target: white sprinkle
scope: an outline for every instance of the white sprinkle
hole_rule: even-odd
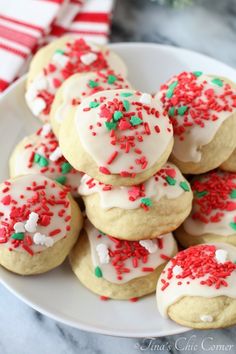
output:
[[[46,108],[46,103],[42,98],[38,97],[31,102],[31,107],[33,114],[37,116],[39,114]]]
[[[31,84],[26,92],[25,97],[27,102],[31,102],[36,98],[38,93],[34,86],[32,85]]]
[[[48,88],[48,83],[45,77],[41,76],[37,78],[33,83],[33,87],[38,90],[43,90]]]
[[[44,147],[40,146],[37,150],[37,154],[38,154],[45,157],[45,154]]]
[[[92,64],[93,62],[97,60],[97,55],[94,53],[87,53],[89,54],[85,54],[80,57],[81,61],[83,64],[88,65]]]
[[[97,46],[93,44],[89,44],[89,46],[91,50],[91,51],[95,52],[99,52],[100,50],[101,49]]]
[[[48,135],[51,131],[51,126],[48,122],[47,124],[43,125],[41,132],[41,133],[40,135],[44,137]]]
[[[66,66],[69,61],[69,57],[65,55],[59,53],[55,53],[52,58],[53,63],[54,63],[60,66],[61,67],[62,67]]]
[[[228,253],[226,250],[221,249],[217,249],[215,252],[215,257],[218,263],[224,263],[226,261]]]
[[[183,270],[181,266],[177,265],[175,265],[172,270],[172,271],[175,276],[181,274]]]
[[[62,152],[59,146],[51,153],[51,155],[49,157],[50,160],[54,162],[58,160],[59,158],[63,156],[62,153]]]
[[[25,232],[25,227],[24,223],[20,222],[18,222],[14,224],[14,229],[16,233],[20,232],[18,233]]]
[[[110,260],[110,258],[107,246],[105,244],[101,243],[96,246],[96,250],[99,258],[100,263],[103,264],[108,264]]]
[[[36,245],[42,245],[48,247],[52,247],[54,243],[54,241],[52,237],[48,237],[38,232],[39,233],[35,233],[33,237],[33,240]]]
[[[143,93],[140,98],[140,102],[144,104],[149,104],[151,103],[151,99],[152,99],[151,95],[147,93]]]
[[[25,225],[26,232],[27,231],[31,233],[36,231],[38,219],[39,219],[39,215],[37,213],[33,212],[31,212]]]
[[[213,321],[213,317],[210,315],[201,315],[200,317],[201,321],[206,322],[212,322]]]
[[[155,243],[151,240],[141,240],[140,239],[139,244],[146,249],[149,253],[153,253],[156,252],[157,248],[157,244]]]

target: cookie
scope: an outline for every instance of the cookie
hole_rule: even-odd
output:
[[[110,90],[100,92],[84,99],[79,106],[75,107],[71,106],[67,116],[62,122],[59,137],[60,146],[64,155],[73,167],[106,184],[119,185],[132,185],[143,182],[159,170],[167,160],[171,152],[173,144],[173,135],[172,126],[168,118],[163,116],[160,112],[160,108],[157,103],[149,94],[145,94],[132,90]]]
[[[173,125],[174,133],[174,145],[171,157],[172,161],[178,166],[183,173],[198,174],[209,171],[221,165],[231,155],[235,148],[236,142],[235,138],[236,132],[236,85],[227,79],[206,75],[201,72],[184,72],[175,76],[162,86],[160,92],[157,93],[156,99],[162,103],[165,114],[169,115]]]
[[[56,181],[61,184],[69,188],[70,192],[76,197],[78,196],[78,188],[82,174],[74,169],[63,156],[56,137],[53,133],[49,124],[46,124],[32,135],[26,137],[18,143],[11,155],[9,163],[10,175],[11,178],[23,175],[32,174],[41,174]]]
[[[216,243],[193,246],[185,250],[180,252],[173,258],[169,262],[162,273],[157,284],[156,298],[159,311],[163,317],[168,317],[180,324],[188,327],[202,329],[221,328],[230,326],[236,324],[236,289],[235,285],[236,279],[236,247],[223,243]]]
[[[220,168],[223,170],[231,172],[236,172],[236,148],[226,161],[223,162],[223,164],[221,164]]]
[[[81,103],[82,99],[100,91],[113,89],[132,88],[129,82],[119,74],[115,74],[113,70],[107,69],[109,70],[104,70],[95,72],[91,72],[86,74],[76,74],[67,79],[58,90],[55,97],[52,107],[50,115],[50,119],[53,130],[56,136],[58,136],[61,123],[68,113],[68,109],[70,105],[77,105]]]
[[[224,172],[219,170],[217,171],[213,171],[194,178],[191,184],[194,193],[193,206],[191,213],[184,222],[179,229],[174,232],[179,242],[185,247],[201,243],[220,242],[230,243],[236,247],[236,173]]]
[[[125,76],[127,72],[125,64],[119,56],[107,48],[89,43],[77,36],[65,36],[58,39],[49,44],[38,51],[31,62],[27,81],[25,98],[28,106],[34,115],[43,121],[48,122],[52,103],[55,95],[62,83],[72,75],[76,73],[86,73],[110,68]]]
[[[155,291],[157,280],[164,266],[169,259],[177,253],[177,245],[171,233],[161,238],[157,238],[153,240],[143,240],[138,242],[122,241],[104,234],[96,229],[87,221],[78,241],[70,254],[70,261],[73,271],[83,285],[96,294],[114,299],[125,300],[143,296]]]
[[[77,205],[66,188],[42,175],[27,175],[8,180],[0,185],[0,265],[15,273],[23,275],[27,275],[43,273],[56,267],[62,263],[69,253],[77,239],[82,225],[82,215]]]
[[[108,234],[116,237],[120,239],[133,240],[150,239],[171,231],[175,229],[181,224],[191,211],[192,199],[192,192],[189,184],[177,167],[170,163],[166,163],[161,170],[147,180],[142,184],[129,187],[116,187],[104,184],[95,180],[87,175],[82,177],[79,189],[79,193],[83,198],[86,208],[86,212],[89,219],[98,229]]]

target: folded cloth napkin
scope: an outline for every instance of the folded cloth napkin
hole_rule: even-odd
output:
[[[13,81],[26,71],[32,55],[36,52],[38,48],[56,38],[68,33],[74,33],[79,35],[87,40],[102,44],[107,42],[109,33],[111,16],[114,0],[0,0],[0,93],[4,91]]]

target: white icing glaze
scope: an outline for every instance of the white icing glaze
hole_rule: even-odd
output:
[[[110,90],[95,94],[92,96],[84,99],[77,109],[75,115],[75,122],[78,135],[81,143],[84,149],[93,159],[100,168],[103,167],[109,169],[110,173],[118,174],[124,171],[131,174],[143,172],[155,164],[165,151],[170,143],[173,135],[172,126],[167,118],[160,114],[159,119],[153,114],[148,114],[140,102],[140,94],[132,90]],[[131,139],[135,146],[128,142],[129,149],[126,153],[126,143],[122,144],[118,142],[112,145],[113,137],[110,136],[111,132],[106,125],[109,121],[100,114],[105,104],[107,112],[112,115],[111,110],[112,110],[110,102],[117,99],[122,106],[124,100],[130,105],[127,111],[124,107],[122,112],[123,116],[121,120],[117,121],[117,128],[113,131],[116,139]],[[130,118],[124,118],[127,114],[131,114],[137,118],[139,109],[142,114],[142,120],[133,128],[129,121]],[[160,112],[160,107],[153,99],[149,108],[154,110]],[[131,128],[124,129],[119,126],[125,122]],[[100,104],[95,107],[89,109],[91,102],[96,102]],[[114,153],[118,153],[117,157],[111,162],[108,161]],[[145,165],[136,160],[142,158],[146,159]],[[146,124],[149,126],[150,134],[144,129]],[[137,148],[141,150],[141,154],[134,152]],[[157,125],[160,131],[158,132],[154,129]],[[125,94],[131,94],[128,97],[121,96]],[[142,141],[139,141],[138,137],[142,137]],[[116,112],[120,110],[115,109]]]
[[[51,180],[41,175],[26,175],[2,184],[0,188],[0,241],[5,240],[7,242],[0,242],[0,247],[6,247],[18,252],[26,252],[22,245],[24,244],[35,253],[40,252],[44,250],[65,237],[68,233],[67,228],[70,227],[71,211],[67,195],[67,191],[64,191]],[[21,213],[16,217],[17,221],[12,228],[6,225],[11,225],[10,217],[13,207],[20,209],[26,204],[25,211],[30,212],[27,217]],[[24,233],[24,240],[19,242],[18,246],[14,247],[12,235],[17,231]],[[52,203],[46,204],[49,209],[43,208],[41,202],[43,198],[50,200],[60,201],[62,203],[51,205]],[[26,188],[31,187],[35,182],[37,187],[35,191]],[[39,202],[31,202],[31,198],[39,198]],[[27,242],[27,237],[31,238],[32,245]],[[40,193],[45,192],[45,197]],[[48,222],[44,221],[47,216]],[[61,199],[61,192],[64,196]],[[6,197],[11,199],[6,201]],[[46,215],[50,212],[51,216]],[[42,188],[45,184],[46,182],[46,187]],[[56,230],[55,235],[52,234]],[[8,182],[12,183],[9,186]],[[6,235],[9,231],[9,236]],[[53,242],[48,239],[53,239]]]
[[[232,112],[226,111],[217,112],[216,110],[211,109],[209,113],[217,115],[218,119],[214,121],[210,120],[204,120],[205,127],[203,129],[199,124],[194,124],[189,127],[185,127],[186,131],[181,135],[185,138],[181,141],[178,136],[174,134],[175,139],[172,153],[175,157],[181,161],[186,162],[193,162],[198,163],[201,159],[202,154],[199,149],[203,146],[211,142],[224,121],[231,116]],[[204,102],[208,102],[205,95],[206,90],[210,89],[214,89],[215,94],[218,98],[218,103],[221,104],[224,102],[218,97],[223,94],[224,88],[217,85],[212,82],[213,79],[214,78],[206,75],[202,75],[197,78],[197,83],[199,86],[206,82],[204,85],[204,89],[200,99]],[[186,116],[190,118],[189,120],[191,121],[191,117],[189,113],[182,115],[178,115],[175,116],[180,125],[183,124],[184,120]],[[157,93],[156,98],[159,101],[162,97],[166,95],[167,90],[166,88]],[[167,83],[168,86],[176,81],[176,77],[175,77],[168,82]],[[231,107],[233,101],[231,98],[227,98],[228,102]],[[234,90],[234,95],[236,94],[236,90],[232,87],[233,92]],[[186,105],[191,107],[191,102]],[[233,110],[234,112],[236,109],[236,104]]]
[[[230,276],[225,279],[229,285],[227,287],[223,286],[217,289],[213,286],[203,285],[200,284],[200,281],[207,279],[208,275],[200,278],[191,279],[189,276],[183,279],[178,279],[175,275],[170,279],[167,278],[167,270],[170,266],[170,261],[165,268],[164,271],[158,281],[157,286],[157,292],[156,294],[157,304],[159,311],[163,317],[168,317],[167,312],[169,307],[183,297],[190,296],[198,296],[208,298],[219,296],[227,296],[232,298],[236,298],[236,289],[235,285],[236,281],[236,270],[233,271]],[[218,249],[226,250],[228,255],[227,259],[235,263],[236,257],[236,248],[230,245],[222,243],[211,243]],[[162,280],[169,281],[169,285],[163,290],[161,290],[163,284]],[[180,281],[183,283],[180,285],[176,284]]]
[[[162,239],[163,245],[163,249],[157,247],[155,252],[148,254],[148,261],[144,264],[140,259],[136,269],[133,265],[132,261],[132,257],[128,258],[125,262],[124,267],[130,269],[130,272],[122,273],[122,279],[117,279],[117,274],[115,268],[112,264],[112,259],[109,259],[109,263],[101,263],[100,258],[97,251],[97,246],[103,244],[108,250],[113,251],[120,249],[115,247],[116,243],[110,239],[107,235],[102,234],[87,220],[85,224],[85,229],[88,236],[91,250],[91,255],[94,268],[98,267],[101,269],[103,278],[112,283],[121,284],[125,283],[135,278],[147,275],[150,273],[142,271],[142,267],[150,267],[155,269],[163,263],[167,261],[161,258],[161,254],[171,257],[174,252],[176,247],[176,243],[171,233],[164,235]],[[151,241],[158,243],[156,239]],[[132,242],[128,241],[132,248]],[[126,241],[119,241],[122,242],[128,242]]]
[[[62,156],[58,143],[57,139],[50,129],[48,123],[42,127],[41,133],[40,130],[33,134],[23,139],[24,146],[20,148],[17,147],[14,153],[14,160],[13,173],[14,177],[17,176],[31,174],[36,174],[41,173],[46,176],[55,180],[57,178],[62,176],[66,177],[65,185],[69,187],[73,195],[77,196],[78,194],[77,190],[80,182],[81,177],[81,173],[72,168],[69,172],[64,174],[61,171],[61,165],[67,161]],[[46,170],[37,163],[33,161],[30,163],[32,153],[36,153],[47,158],[48,162],[48,166],[46,166]]]
[[[71,77],[71,79],[66,81],[63,87],[62,99],[62,103],[57,109],[55,113],[55,119],[59,125],[63,121],[67,114],[70,106],[75,99],[78,103],[84,98],[89,96],[99,91],[107,90],[111,89],[132,88],[129,82],[121,76],[116,74],[110,70],[105,70],[101,72],[96,72],[84,74],[78,74],[75,76]],[[107,79],[109,75],[115,75],[118,79],[113,83],[108,83]],[[92,81],[99,85],[94,88],[90,87],[89,84]]]
[[[136,188],[134,187],[116,187],[108,186],[112,189],[104,190],[107,186],[102,183],[95,180],[85,174],[81,179],[79,189],[79,194],[83,196],[90,195],[95,193],[99,193],[100,201],[100,207],[104,209],[110,209],[114,207],[125,209],[135,209],[140,207],[142,197],[143,198],[150,198],[154,201],[159,201],[163,197],[170,199],[175,199],[182,195],[184,192],[179,183],[185,181],[189,187],[189,185],[177,167],[171,163],[166,163],[160,171],[159,171],[153,176],[144,182],[143,184],[145,192],[145,196],[141,196],[132,202],[129,197],[133,195],[132,191]],[[174,170],[176,174],[174,178],[176,181],[176,185],[171,185],[167,183],[165,178],[167,175],[166,171],[170,170]]]

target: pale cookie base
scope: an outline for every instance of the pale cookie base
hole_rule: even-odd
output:
[[[157,281],[163,269],[166,264],[166,262],[161,265],[157,267],[155,271],[147,275],[133,279],[127,282],[120,285],[118,284],[112,283],[102,278],[98,278],[94,275],[94,271],[92,263],[90,247],[89,241],[86,232],[82,231],[78,241],[75,246],[71,252],[69,257],[72,269],[75,274],[84,286],[93,292],[99,295],[108,297],[114,299],[122,300],[126,300],[130,299],[134,297],[141,297],[151,293],[155,291],[156,287]],[[177,250],[177,249],[173,252],[173,257]]]
[[[99,172],[99,167],[93,159],[83,148],[78,136],[77,129],[75,125],[75,115],[76,107],[71,106],[71,107],[66,118],[62,123],[59,133],[59,143],[64,156],[75,169],[81,171],[98,180],[106,184],[110,184],[116,186],[126,186],[133,185],[141,183],[153,175],[164,165],[168,158],[172,150],[173,146],[173,138],[165,151],[155,164],[148,169],[143,172],[137,174],[135,178],[127,177],[121,177],[120,175],[116,174],[107,175]]]
[[[192,328],[201,329],[222,328],[231,326],[236,324],[236,299],[230,298],[226,296],[220,296],[212,298],[198,297],[193,297],[187,296],[180,299],[175,303],[168,308],[168,314],[171,319],[176,322],[184,326]],[[203,322],[199,317],[203,315],[209,315],[213,317],[213,322]]]
[[[206,172],[216,168],[220,166],[231,155],[234,150],[236,146],[236,138],[235,140],[236,132],[236,112],[230,116],[230,117],[226,119],[218,130],[213,139],[209,144],[202,146],[199,150],[202,154],[201,160],[197,163],[191,162],[185,162],[178,160],[172,153],[170,160],[180,169],[182,173],[189,174],[198,174]]]
[[[183,247],[187,248],[194,245],[201,244],[219,242],[230,244],[234,246],[236,246],[236,233],[228,236],[224,236],[215,234],[192,235],[186,232],[182,224],[174,233],[175,237],[178,241]]]
[[[52,247],[48,248],[41,252],[37,253],[32,256],[25,251],[24,250],[20,251],[9,251],[7,247],[0,247],[0,265],[13,272],[22,275],[30,275],[43,273],[48,271],[60,265],[65,259],[68,255],[77,240],[80,231],[83,225],[83,218],[79,208],[76,202],[70,197],[71,214],[72,218],[70,223],[71,229],[67,234],[67,237],[56,242]]]
[[[235,149],[228,159],[224,162],[222,163],[224,164],[221,164],[220,168],[223,170],[231,172],[236,172],[236,149]]]
[[[160,235],[170,232],[175,229],[184,221],[191,211],[192,203],[192,192],[191,191],[183,193],[180,197],[174,199],[167,199],[165,196],[155,203],[155,200],[147,212],[143,208],[131,209],[112,208],[107,210],[100,208],[100,198],[98,193],[97,193],[82,197],[85,203],[87,216],[93,225],[98,229],[109,235],[115,236],[120,239],[125,239],[131,241],[154,238]]]

